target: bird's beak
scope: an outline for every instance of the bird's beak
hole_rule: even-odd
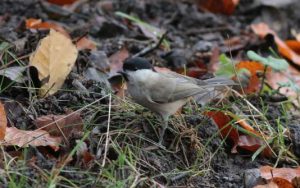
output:
[[[117,71],[117,73],[121,74],[123,78],[127,81],[128,81],[128,77],[129,77],[128,73],[125,72],[121,70],[122,71]]]

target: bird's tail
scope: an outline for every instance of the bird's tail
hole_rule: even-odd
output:
[[[223,98],[225,94],[229,94],[226,92],[225,91],[229,88],[226,86],[232,86],[237,84],[232,80],[228,78],[224,77],[214,77],[214,78],[203,80],[206,84],[206,85],[200,87],[206,88],[206,91],[208,91],[199,95],[194,96],[194,97],[198,103],[202,105],[202,106],[206,104],[212,100],[216,98]]]

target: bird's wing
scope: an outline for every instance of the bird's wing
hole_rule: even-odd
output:
[[[158,103],[165,103],[172,102],[178,100],[184,99],[197,94],[204,94],[210,91],[206,90],[208,89],[203,89],[195,83],[195,82],[192,78],[186,77],[182,77],[180,76],[163,73],[158,73],[158,75],[155,81],[151,82],[151,84],[149,88],[150,98],[154,101]]]
[[[189,81],[187,82],[193,83],[199,85],[206,85],[206,82],[202,80],[197,79],[190,77],[180,74],[179,74],[175,72],[169,71],[171,72],[159,73],[162,74],[167,77],[172,78],[174,78]]]

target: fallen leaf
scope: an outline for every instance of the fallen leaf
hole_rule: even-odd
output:
[[[242,61],[238,63],[235,66],[237,70],[246,69],[250,72],[251,75],[248,86],[244,88],[245,93],[253,93],[257,92],[260,88],[261,83],[260,79],[257,74],[258,72],[263,73],[264,71],[264,65],[258,62],[252,61]]]
[[[66,78],[72,69],[73,65],[74,65],[77,58],[78,53],[77,49],[70,39],[66,37],[60,33],[54,30],[50,30],[50,34],[41,40],[41,41],[35,52],[30,56],[30,66],[34,66],[38,71],[39,79],[43,84],[40,89],[39,95],[43,97],[45,96],[52,95],[58,91],[62,86]]]
[[[62,5],[60,6],[66,5],[70,5],[74,3],[74,2],[78,0],[46,0],[49,2],[53,4]]]
[[[86,37],[82,37],[81,39],[76,42],[76,46],[79,51],[87,49],[92,50],[96,50],[97,48],[95,43],[91,40]]]
[[[241,119],[234,121],[233,120],[237,118],[229,112],[227,113],[219,111],[208,111],[204,113],[204,114],[212,118],[218,127],[223,138],[228,138],[234,142],[234,145],[231,152],[235,153],[237,152],[236,147],[238,147],[248,151],[254,152],[258,150],[261,146],[265,145],[265,142],[263,140],[262,135],[258,132],[245,121],[246,120]],[[268,147],[263,150],[262,154],[265,156],[271,156],[271,152],[269,148]],[[234,124],[240,127],[245,130],[252,134],[245,134],[241,132],[236,128],[232,125]]]
[[[4,107],[4,106],[0,101],[0,141],[2,141],[5,137],[7,126],[7,122],[6,113]]]
[[[70,37],[67,31],[61,26],[55,23],[49,22],[42,22],[42,20],[40,19],[30,18],[26,20],[25,23],[27,29],[33,29],[46,30],[53,29],[61,33],[67,37]]]
[[[34,146],[49,146],[52,148],[56,151],[59,149],[59,145],[61,141],[61,137],[51,137],[47,131],[41,130],[37,130],[31,131],[21,130],[14,127],[10,127],[6,128],[6,133],[3,145],[15,145],[21,147],[28,147],[29,145]]]
[[[216,13],[220,13],[224,14],[229,15],[233,14],[234,11],[236,6],[238,5],[239,1],[240,0],[197,0],[198,6],[201,8],[208,10],[208,11]]]
[[[298,54],[300,54],[300,41],[296,40],[286,40],[285,42],[288,47]]]
[[[282,178],[288,180],[290,182],[292,182],[292,178],[293,179],[296,177],[300,177],[300,167],[296,168],[275,168],[268,166],[263,166],[258,169],[260,169],[261,177],[267,180],[269,180],[276,177]]]
[[[117,72],[118,71],[122,70],[124,60],[129,57],[129,53],[127,49],[127,48],[124,47],[120,49],[120,50],[109,57],[110,65],[110,73],[111,75]]]
[[[286,96],[295,98],[299,96],[298,95],[300,87],[300,78],[299,71],[295,68],[293,66],[289,66],[287,71],[281,72],[274,72],[274,71],[266,75],[266,80],[269,85],[274,89],[276,90],[280,87],[279,91],[280,93],[285,95]],[[295,104],[297,104],[297,101],[295,101]]]
[[[292,183],[295,188],[300,188],[300,176],[299,176],[297,177],[296,177],[292,179]]]
[[[109,57],[110,65],[110,72],[109,74],[111,75],[109,79],[109,81],[113,90],[117,93],[115,94],[122,98],[125,96],[126,85],[123,81],[122,77],[121,76],[117,74],[117,72],[122,70],[124,60],[129,57],[129,53],[127,49],[128,48],[123,47],[123,48],[114,54]]]
[[[279,188],[277,184],[275,182],[271,181],[266,184],[262,185],[258,185],[252,188]]]
[[[295,64],[299,66],[300,66],[300,56],[296,53],[283,41],[279,38],[279,37],[267,24],[263,23],[259,23],[257,24],[252,24],[251,27],[254,32],[255,33],[262,38],[263,38],[268,34],[272,34],[278,47],[278,50],[281,55],[291,61]]]
[[[72,136],[81,134],[83,130],[83,121],[81,117],[79,112],[75,113],[70,112],[72,113],[71,114],[63,115],[51,115],[41,116],[34,120],[34,124],[35,124],[37,128],[41,128],[46,131],[52,136],[59,136],[64,137],[69,140]]]

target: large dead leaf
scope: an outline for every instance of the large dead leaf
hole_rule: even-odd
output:
[[[228,138],[233,141],[234,145],[232,148],[232,153],[236,153],[237,151],[237,147],[241,148],[248,151],[254,152],[258,150],[261,146],[265,145],[265,143],[263,139],[263,135],[258,132],[245,121],[246,120],[241,119],[234,121],[233,120],[237,117],[233,117],[234,115],[230,113],[231,112],[226,113],[219,111],[208,111],[204,113],[213,119],[215,123],[218,127],[223,138]],[[271,156],[271,152],[270,148],[266,147],[262,152],[264,156]],[[239,131],[236,127],[237,127],[239,127],[252,134],[245,134]],[[235,124],[235,127],[232,125]]]
[[[76,47],[71,40],[60,33],[54,30],[50,30],[50,34],[41,40],[40,44],[34,53],[30,57],[30,65],[38,69],[39,78],[43,85],[41,87],[39,92],[40,96],[44,96],[51,95],[57,92],[57,90],[61,88],[67,76],[70,72],[77,58],[78,52]]]
[[[261,177],[267,180],[269,180],[275,177],[277,177],[285,179],[291,182],[295,177],[300,177],[300,167],[296,168],[275,168],[268,166],[261,166],[260,169]]]
[[[73,135],[78,135],[82,133],[83,127],[83,122],[79,112],[68,115],[49,115],[38,117],[34,122],[37,128],[41,128],[46,131],[50,133],[50,135],[55,136],[62,136],[66,138],[66,139],[70,139]]]
[[[0,101],[0,140],[3,140],[5,137],[7,126],[7,122],[6,113],[4,107],[4,106]]]
[[[27,131],[18,129],[14,127],[10,127],[6,128],[6,133],[4,141],[5,146],[6,145],[15,145],[21,147],[28,147],[28,145],[35,146],[49,146],[53,148],[56,152],[59,148],[59,145],[61,141],[61,137],[51,137],[47,131],[41,130]]]

